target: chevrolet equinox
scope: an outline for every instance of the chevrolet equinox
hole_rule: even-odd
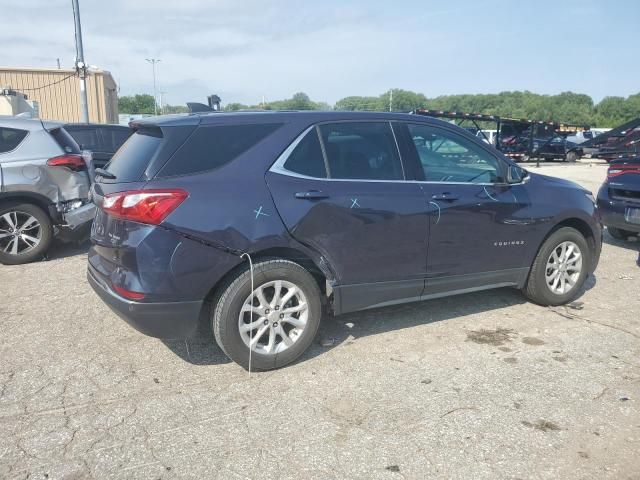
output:
[[[102,300],[128,323],[145,334],[163,338],[187,338],[197,331],[201,315],[208,317],[218,345],[233,360],[246,368],[267,369],[282,367],[298,358],[313,342],[324,310],[336,314],[499,287],[515,287],[539,305],[561,305],[578,296],[588,275],[594,272],[600,255],[602,230],[592,194],[573,182],[530,173],[461,128],[428,117],[406,114],[351,112],[242,112],[162,116],[131,123],[135,132],[104,169],[97,169],[92,195],[97,206],[88,261],[88,280]]]

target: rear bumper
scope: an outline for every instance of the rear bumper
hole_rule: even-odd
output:
[[[625,218],[625,211],[627,207],[632,208],[640,208],[640,202],[635,202],[615,199],[610,197],[607,191],[608,189],[605,184],[600,190],[597,201],[602,223],[608,227],[612,227],[633,232],[640,232],[640,224],[628,223]]]
[[[101,299],[121,318],[134,328],[142,333],[154,337],[166,339],[183,339],[191,337],[196,333],[199,323],[199,319],[203,301],[169,302],[160,302],[148,303],[126,300],[115,293],[106,282],[100,279],[100,275],[89,265],[87,272],[87,276],[89,283]]]
[[[82,242],[88,239],[90,235],[91,225],[93,219],[95,215],[96,208],[93,203],[88,203],[80,207],[61,214],[61,224],[57,226],[58,231],[57,235],[60,240],[67,242]]]
[[[622,212],[610,211],[606,212],[602,211],[602,221],[605,226],[610,227],[617,228],[622,230],[626,230],[632,232],[640,232],[640,224],[629,223],[625,219],[624,208]]]

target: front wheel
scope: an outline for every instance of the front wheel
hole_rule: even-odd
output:
[[[254,264],[254,289],[251,293],[251,272],[247,269],[223,286],[215,304],[212,321],[213,330],[217,343],[228,357],[245,368],[249,368],[249,349],[251,349],[251,370],[269,370],[282,367],[296,360],[311,344],[319,327],[322,311],[319,288],[311,274],[298,264],[285,260],[270,260]]]
[[[524,292],[525,296],[534,302],[546,306],[556,306],[570,302],[578,295],[586,279],[591,260],[589,248],[586,240],[580,232],[570,227],[562,227],[550,235],[541,247],[532,265]]]

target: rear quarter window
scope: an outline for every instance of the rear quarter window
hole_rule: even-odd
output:
[[[22,142],[26,138],[28,131],[17,129],[10,128],[0,127],[0,153],[4,153],[9,152],[17,148]]]
[[[283,124],[247,124],[245,125],[230,125],[200,126],[193,133],[160,171],[157,177],[167,177],[198,173],[218,168],[232,161],[240,155],[256,145],[262,140],[279,128]]]

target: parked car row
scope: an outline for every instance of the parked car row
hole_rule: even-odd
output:
[[[0,117],[0,264],[19,264],[29,262],[45,256],[53,239],[57,237],[64,241],[79,241],[88,237],[91,223],[96,210],[89,198],[89,191],[92,180],[90,173],[92,161],[90,152],[81,150],[86,148],[105,147],[96,151],[96,159],[107,161],[132,132],[127,127],[95,125],[66,125],[62,123],[15,117]],[[88,135],[103,137],[103,131],[112,135],[110,143],[84,143]]]
[[[188,338],[196,333],[204,312],[223,352],[242,366],[265,370],[284,366],[299,357],[311,345],[324,310],[336,314],[499,287],[519,288],[529,300],[544,305],[561,305],[574,299],[599,261],[603,222],[616,239],[640,232],[640,161],[630,158],[613,162],[596,200],[578,184],[529,172],[489,145],[485,138],[427,116],[356,112],[243,112],[163,116],[133,122],[130,129],[112,126],[68,125],[24,119],[0,119],[0,262],[21,263],[43,256],[54,234],[67,239],[79,238],[92,226],[87,276],[92,288],[111,309],[142,333],[163,338]],[[88,147],[97,152],[98,165],[82,150]]]

